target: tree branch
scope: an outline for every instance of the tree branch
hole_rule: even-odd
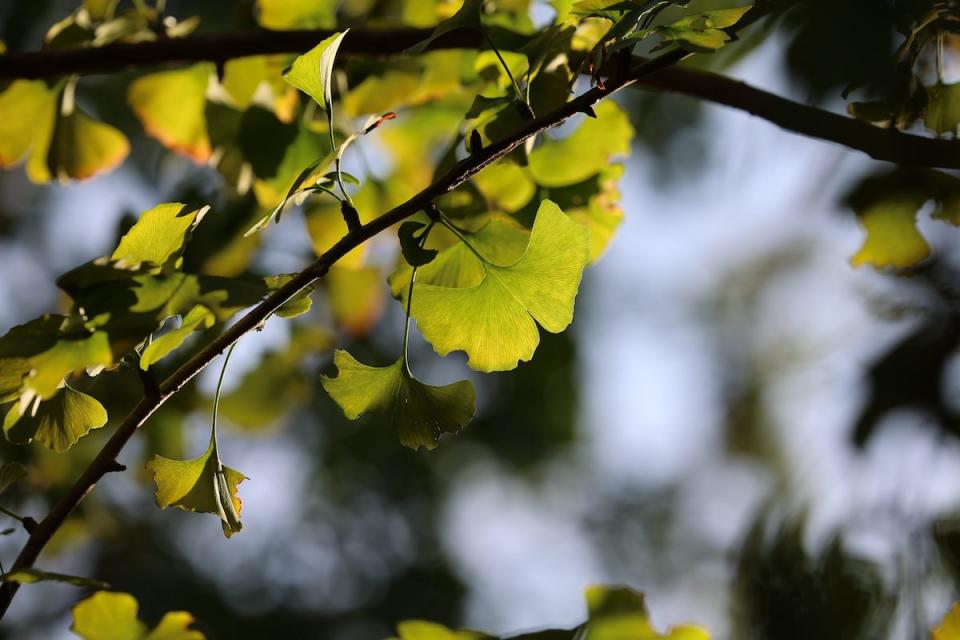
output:
[[[222,353],[246,334],[256,329],[281,306],[328,271],[342,257],[382,231],[422,210],[427,209],[436,198],[454,189],[486,167],[516,149],[531,137],[566,120],[577,113],[586,113],[599,101],[617,90],[635,83],[637,79],[676,63],[687,56],[685,52],[675,51],[637,65],[620,79],[610,81],[602,88],[594,88],[548,114],[527,122],[517,133],[507,139],[494,143],[462,160],[431,185],[408,200],[363,226],[348,233],[330,249],[232,325],[168,377],[159,387],[159,393],[148,393],[122,422],[102,449],[67,493],[56,502],[47,515],[35,528],[11,568],[11,572],[31,567],[54,534],[101,478],[116,467],[116,458],[131,437],[165,401],[181,389]],[[19,583],[5,582],[0,587],[0,619],[4,615],[19,588]]]
[[[842,145],[866,154],[874,159],[909,165],[960,170],[960,142],[907,134],[894,129],[880,128],[864,122],[792,101],[718,74],[673,66],[647,78],[640,85],[645,88],[681,94],[748,112],[792,132]],[[334,32],[329,30],[274,31],[262,29],[254,32],[189,37],[130,44],[120,43],[97,47],[6,54],[0,57],[0,78],[39,78],[71,74],[109,73],[131,68],[210,61],[219,64],[231,59],[254,55],[304,52]],[[349,56],[386,56],[399,54],[431,33],[431,29],[404,28],[371,30],[353,28],[343,43],[339,54]],[[467,30],[459,30],[436,41],[430,48],[484,48],[488,45],[481,36]],[[516,49],[528,41],[528,37],[503,29],[491,28],[492,37],[506,49]]]
[[[863,153],[877,160],[907,165],[952,169],[960,169],[960,142],[952,139],[941,139],[909,134],[890,128],[883,128],[852,118],[792,101],[743,82],[712,73],[681,67],[675,67],[646,76],[635,86],[685,95],[747,112],[791,132],[841,145]]]

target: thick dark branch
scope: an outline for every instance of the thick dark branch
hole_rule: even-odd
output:
[[[604,89],[594,88],[549,114],[530,121],[510,138],[494,143],[463,160],[428,187],[407,201],[358,229],[350,232],[328,251],[231,326],[176,371],[160,385],[159,393],[147,394],[118,427],[114,434],[72,487],[52,508],[30,536],[10,570],[15,571],[31,567],[54,534],[87,494],[104,475],[116,468],[116,458],[131,437],[163,403],[203,370],[219,355],[249,332],[255,330],[282,305],[303,289],[327,273],[330,267],[345,255],[382,231],[429,206],[435,199],[462,184],[485,167],[513,151],[531,137],[566,120],[573,115],[587,111],[596,103],[614,91],[634,83],[636,79],[675,63],[686,55],[679,52],[672,52],[637,66],[621,79],[607,83]],[[0,586],[0,618],[6,612],[19,587],[18,583],[6,582]]]
[[[899,164],[952,169],[960,169],[960,142],[908,134],[895,129],[882,128],[862,121],[792,101],[744,83],[717,74],[680,67],[675,67],[644,77],[636,86],[681,94],[748,112],[792,132],[841,145],[862,152],[875,159]]]
[[[58,49],[0,55],[0,78],[41,78],[74,74],[111,73],[125,69],[202,62],[221,63],[231,59],[256,55],[305,52],[335,32],[330,30],[276,31],[262,29],[250,32],[216,34],[134,43],[116,43],[98,47]],[[338,55],[353,55],[376,56],[397,54],[430,35],[432,29],[397,28],[393,29],[352,29],[342,44]],[[455,40],[436,43],[441,47],[457,47],[476,48],[482,44],[478,34],[462,31]]]
[[[745,111],[793,132],[842,145],[862,152],[876,159],[900,164],[953,169],[960,169],[960,144],[952,140],[935,139],[877,127],[854,119],[792,101],[717,74],[674,67],[662,71],[644,80],[643,87],[682,94]],[[113,44],[101,47],[8,54],[0,57],[0,78],[36,78],[62,75],[113,72],[128,68],[209,61],[218,63],[249,55],[304,52],[334,32],[325,30],[280,31],[260,30],[248,33],[212,35],[129,44]],[[430,29],[399,28],[383,30],[352,29],[340,52],[348,56],[384,56],[397,54],[428,35]],[[434,43],[436,48],[476,48],[486,46],[478,35],[468,31],[458,31]],[[495,30],[495,39],[504,44],[522,45],[526,37],[503,30]]]

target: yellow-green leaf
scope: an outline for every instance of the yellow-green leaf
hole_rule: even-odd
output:
[[[476,412],[474,386],[469,380],[438,387],[425,384],[411,375],[402,358],[388,367],[373,367],[362,364],[345,351],[339,350],[334,355],[334,363],[338,370],[338,376],[334,378],[322,377],[321,382],[325,390],[343,410],[347,418],[354,420],[367,412],[389,416],[391,427],[396,430],[402,444],[415,450],[422,446],[429,450],[435,449],[444,433],[457,433],[470,422]]]
[[[155,455],[146,467],[152,472],[157,487],[156,500],[161,509],[172,506],[189,511],[214,514],[220,518],[225,536],[229,538],[241,529],[240,515],[242,504],[237,494],[237,485],[246,478],[240,472],[220,465],[217,458],[215,445],[212,439],[207,449],[200,457],[183,461],[170,459]]]
[[[189,335],[196,331],[206,329],[212,326],[215,321],[215,316],[209,309],[202,305],[196,305],[187,314],[183,316],[179,327],[166,332],[152,341],[144,350],[140,358],[140,369],[147,370],[152,365],[182,345]]]
[[[590,586],[586,592],[589,614],[585,640],[710,640],[709,633],[702,628],[690,625],[681,625],[673,628],[663,634],[657,632],[650,622],[643,595],[626,587]]]
[[[65,386],[50,398],[42,401],[37,405],[22,402],[14,404],[9,410],[4,420],[3,429],[8,439],[17,444],[26,444],[35,439],[54,451],[65,452],[82,437],[91,430],[104,426],[108,418],[106,410],[97,400],[68,386]]]
[[[168,148],[191,158],[197,162],[206,162],[212,153],[205,113],[207,87],[210,74],[210,66],[204,63],[181,69],[153,73],[140,77],[131,84],[128,90],[128,101],[147,133]]]
[[[30,157],[27,169],[27,176],[34,182],[45,182],[51,178],[47,165],[47,154],[52,136],[56,117],[57,92],[48,87],[43,81],[18,80],[11,83],[0,95],[0,167],[9,168],[17,164],[29,153]]]
[[[5,582],[14,582],[20,584],[32,584],[40,582],[57,582],[85,588],[105,589],[110,587],[107,583],[99,580],[64,574],[44,571],[33,568],[27,568],[4,574],[1,579]]]
[[[142,213],[140,218],[121,239],[110,259],[123,268],[138,268],[143,262],[164,267],[172,258],[179,257],[190,234],[208,212],[210,206],[194,207],[180,203],[164,203]]]
[[[428,285],[416,285],[410,311],[423,335],[441,356],[456,350],[465,351],[469,358],[468,365],[477,370],[487,372],[513,369],[522,361],[531,360],[539,342],[538,324],[551,333],[562,332],[572,322],[574,303],[583,270],[589,258],[589,239],[587,230],[566,215],[552,202],[544,201],[539,208],[527,249],[517,262],[509,266],[486,264],[484,279],[478,284],[465,289]]]
[[[960,603],[955,603],[944,617],[939,626],[931,632],[931,640],[960,640]]]
[[[311,96],[322,109],[327,110],[332,100],[332,83],[331,79],[336,55],[342,40],[349,30],[345,30],[328,37],[311,50],[297,57],[290,68],[283,75],[286,81]]]
[[[271,29],[285,30],[294,29],[329,28],[335,24],[335,18],[337,3],[330,0],[257,0],[257,19],[262,26]]]
[[[188,628],[194,621],[193,616],[185,612],[168,612],[153,630],[148,632],[145,624],[138,619],[138,604],[135,598],[127,593],[100,591],[79,602],[73,609],[73,623],[70,629],[83,640],[204,640],[205,636],[201,632]]]
[[[71,112],[58,118],[49,150],[48,161],[50,171],[61,181],[86,179],[111,170],[120,164],[126,158],[131,148],[125,136],[116,128],[94,119],[82,112],[78,107]]]
[[[330,309],[338,326],[349,336],[356,338],[364,336],[370,331],[379,319],[384,309],[386,299],[381,272],[375,267],[350,268],[343,266],[332,267],[324,281],[328,292]]]
[[[612,157],[628,155],[634,132],[626,113],[613,101],[604,101],[595,108],[597,117],[584,119],[574,133],[563,139],[547,139],[529,155],[529,171],[536,183],[548,187],[561,187],[581,182],[597,174],[607,166]]]
[[[393,640],[494,640],[492,636],[483,633],[467,630],[452,630],[441,624],[420,620],[403,621],[397,625],[398,638]]]

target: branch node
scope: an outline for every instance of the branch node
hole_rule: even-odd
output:
[[[483,145],[481,135],[477,129],[473,129],[470,134],[469,149],[470,153],[473,155],[480,153],[483,149]]]
[[[31,517],[27,516],[22,519],[21,523],[24,529],[28,534],[32,535],[36,531],[38,524],[36,520]]]
[[[594,119],[598,117],[592,105],[587,104],[583,109],[582,112],[587,116]]]
[[[162,394],[160,385],[155,376],[152,370],[145,370],[138,366],[136,368],[140,378],[146,398],[155,399],[159,398]]]
[[[341,201],[341,212],[349,232],[354,232],[358,230],[362,227],[357,210],[354,206],[345,200]]]
[[[424,206],[424,211],[428,216],[433,223],[439,223],[441,218],[441,214],[436,206],[432,201],[425,208]]]
[[[127,467],[124,465],[119,463],[115,460],[111,460],[105,467],[105,473],[117,472],[121,472],[126,471]]]

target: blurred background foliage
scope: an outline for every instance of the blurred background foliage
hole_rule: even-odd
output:
[[[856,244],[853,217],[841,204],[852,182],[873,165],[768,131],[768,147],[749,145],[758,121],[722,133],[711,110],[689,99],[632,91],[618,100],[634,130],[622,201],[627,226],[583,285],[575,327],[560,336],[544,334],[535,360],[509,373],[470,377],[478,387],[479,418],[435,452],[409,452],[373,418],[350,424],[317,384],[337,344],[365,362],[393,362],[402,336],[402,311],[388,297],[391,249],[377,243],[328,280],[311,313],[287,324],[275,321],[238,351],[222,409],[228,429],[222,445],[246,474],[243,534],[224,542],[213,519],[155,509],[144,463],[152,454],[189,458],[203,446],[213,387],[205,375],[164,405],[123,456],[130,472],[107,477],[56,536],[45,567],[91,576],[138,597],[142,618],[153,623],[167,610],[189,609],[210,638],[381,638],[409,617],[502,631],[581,620],[580,589],[588,581],[619,581],[649,593],[655,620],[704,622],[720,638],[916,638],[941,617],[958,590],[960,540],[952,516],[959,493],[956,348],[960,330],[952,240],[926,233],[942,252],[902,277],[851,271],[845,260]],[[210,148],[173,154],[150,135],[126,98],[130,83],[154,70],[83,77],[77,88],[78,105],[125,133],[132,151],[120,170],[80,186],[33,183],[22,169],[0,174],[0,325],[4,330],[66,303],[51,285],[56,275],[109,250],[141,210],[163,200],[213,205],[184,254],[185,270],[232,277],[294,272],[343,233],[338,209],[323,200],[257,238],[242,234],[284,190],[263,175],[297,172],[289,150],[301,146],[307,162],[325,146],[323,128],[297,122],[294,93],[275,87],[272,113],[232,96],[244,113],[208,115]],[[694,66],[747,76],[810,103],[841,110],[845,88],[868,100],[905,95],[894,61],[907,25],[939,3],[885,0],[771,0],[772,15],[718,55],[694,58]],[[450,77],[401,62],[384,75],[381,62],[353,60],[340,77],[344,120],[393,109],[401,116],[360,149],[349,170],[369,178],[355,198],[363,220],[384,211],[429,183],[473,100],[468,90],[434,102],[430,92]],[[272,3],[258,14],[252,2],[167,1],[170,16],[199,16],[195,34],[240,31],[262,24],[274,28],[437,24],[460,4],[449,0],[345,0],[339,3]],[[5,496],[5,506],[37,515],[70,485],[105,440],[110,426],[83,439],[68,456],[2,442],[2,459],[27,463],[30,476]],[[68,586],[26,586],[0,630],[8,638],[60,638],[79,592]],[[68,0],[0,3],[0,37],[10,51],[36,50],[50,26],[76,9]],[[522,217],[529,202],[511,203],[523,182],[500,194],[505,176],[446,198],[445,209],[466,216],[481,198]],[[119,417],[141,393],[136,375],[122,370],[83,388]],[[550,197],[588,210],[598,196],[618,219],[616,189],[599,173],[586,188],[550,189]],[[503,26],[527,33],[566,4],[504,0]],[[497,67],[468,54],[437,52],[426,69],[473,69],[478,85],[505,83]],[[411,355],[422,378],[439,381],[466,370],[461,360],[435,358],[428,344],[415,338]],[[170,372],[223,327],[218,324],[161,363]],[[781,232],[778,218],[732,216],[731,207],[808,219]],[[822,426],[790,435],[784,406]],[[7,561],[24,538],[19,531],[0,541],[0,558]],[[831,401],[804,374],[844,393]],[[693,0],[694,11],[728,6],[729,2]],[[841,456],[848,471],[817,475]],[[884,488],[912,472],[904,492]],[[920,462],[890,470],[919,449]],[[249,159],[255,180],[241,168],[238,158]],[[663,390],[676,373],[692,375]]]

